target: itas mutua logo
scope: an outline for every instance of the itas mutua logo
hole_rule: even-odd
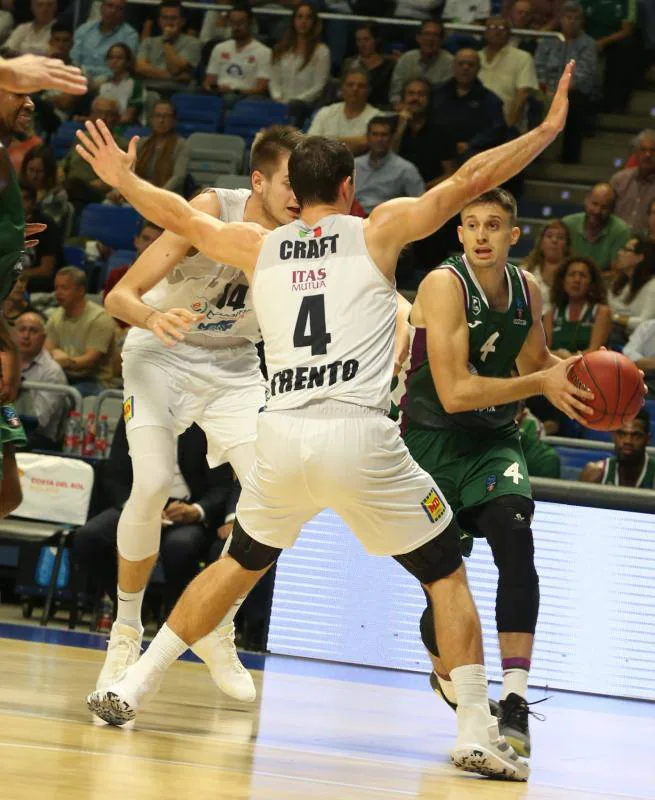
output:
[[[512,324],[519,326],[527,326],[527,321],[525,318],[525,306],[523,302],[519,297],[516,301],[515,312],[515,317]]]
[[[432,523],[436,523],[438,519],[442,516],[445,511],[445,506],[438,494],[436,489],[432,489],[426,497],[421,503],[421,505],[429,519]]]
[[[304,291],[310,289],[318,289],[326,287],[326,269],[322,267],[317,269],[301,270],[292,270],[292,291]]]

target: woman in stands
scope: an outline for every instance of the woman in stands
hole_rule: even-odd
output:
[[[370,88],[368,102],[376,108],[383,109],[390,106],[389,95],[392,74],[396,63],[392,57],[382,53],[382,40],[377,27],[374,22],[364,22],[357,29],[355,35],[357,55],[344,61],[342,75],[346,74],[353,68],[365,68],[369,74],[369,84]]]
[[[269,92],[274,100],[288,105],[290,119],[297,127],[302,128],[307,118],[318,104],[328,82],[330,71],[330,53],[328,47],[321,42],[322,25],[317,13],[310,3],[300,3],[294,10],[289,27],[280,42],[273,47]]]
[[[537,281],[542,294],[544,315],[548,312],[551,306],[551,291],[555,277],[559,269],[569,256],[571,249],[571,239],[569,231],[560,220],[552,220],[542,228],[535,246],[521,265],[533,274]]]
[[[116,43],[107,50],[106,63],[112,74],[101,85],[99,89],[99,95],[113,99],[118,103],[120,111],[120,123],[126,125],[142,122],[142,116],[144,111],[146,94],[143,84],[134,77],[135,71],[135,57],[130,47],[122,43]]]
[[[641,322],[655,318],[655,244],[636,236],[628,241],[618,253],[615,263],[619,273],[611,287],[609,295],[609,301],[618,341],[625,342],[630,334]]]
[[[50,217],[58,226],[64,238],[70,235],[73,219],[74,211],[65,189],[57,184],[57,166],[54,154],[50,147],[45,145],[38,145],[27,152],[22,163],[20,173],[20,182],[31,186],[36,192],[39,213]]]
[[[573,257],[564,262],[556,274],[552,288],[552,306],[543,319],[549,349],[561,358],[567,358],[579,352],[591,352],[607,344],[610,336],[612,325],[610,308],[607,304],[606,291],[600,271],[592,259]]]

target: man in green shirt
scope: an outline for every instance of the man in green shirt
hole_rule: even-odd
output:
[[[566,216],[562,221],[571,234],[571,249],[573,255],[592,258],[602,272],[608,271],[619,250],[624,246],[631,236],[630,227],[613,213],[617,197],[609,183],[601,182],[592,187],[584,201],[585,211]]]

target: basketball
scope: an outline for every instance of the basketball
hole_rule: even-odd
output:
[[[576,385],[593,391],[594,399],[588,404],[593,408],[595,413],[585,419],[585,426],[595,430],[609,431],[618,429],[622,424],[633,419],[642,407],[645,392],[642,376],[634,363],[620,353],[600,350],[586,354],[569,370],[569,379]]]

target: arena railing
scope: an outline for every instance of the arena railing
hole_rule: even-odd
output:
[[[46,382],[26,380],[22,382],[20,386],[21,390],[30,390],[47,391],[55,393],[64,394],[71,398],[72,402],[72,410],[81,412],[83,403],[83,399],[81,393],[75,387],[64,384],[54,384]]]
[[[636,489],[557,479],[531,477],[530,480],[535,500],[571,505],[648,513],[655,513],[655,491],[646,489]]]

